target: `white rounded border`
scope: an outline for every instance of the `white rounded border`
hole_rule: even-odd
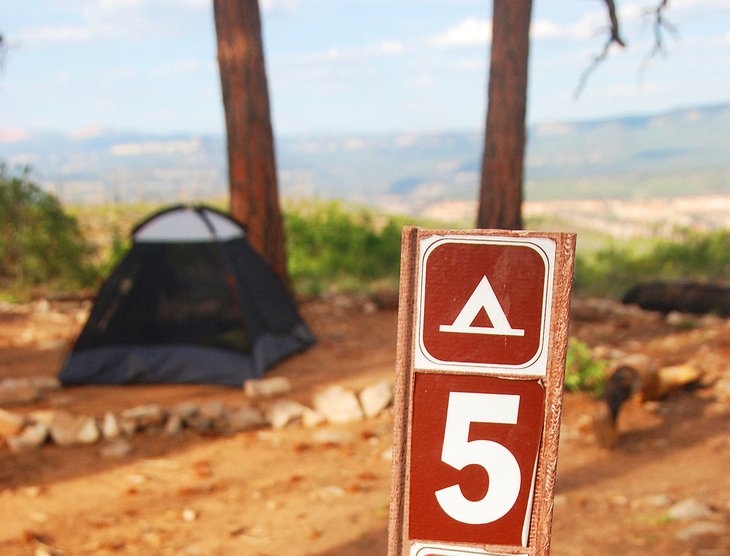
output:
[[[414,368],[421,370],[445,370],[495,375],[510,374],[519,376],[542,377],[547,374],[547,349],[549,337],[556,245],[554,240],[547,238],[529,238],[497,236],[450,235],[440,236],[435,235],[421,239],[419,247],[418,274],[418,294],[416,298],[416,340],[414,344]],[[535,355],[527,362],[517,365],[503,365],[440,360],[429,353],[423,342],[423,316],[425,301],[425,278],[429,255],[438,247],[448,243],[487,245],[508,245],[529,247],[539,254],[545,265],[545,280],[542,293],[543,301],[539,347]]]

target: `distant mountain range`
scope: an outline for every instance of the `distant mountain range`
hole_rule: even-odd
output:
[[[658,114],[572,123],[539,124],[530,128],[526,170],[526,197],[530,200],[616,198],[627,199],[730,193],[730,103],[674,110]],[[483,130],[424,133],[287,136],[277,139],[277,159],[283,196],[298,198],[336,198],[412,212],[436,202],[473,200],[478,190]],[[30,164],[37,180],[67,202],[189,201],[226,195],[225,137],[193,134],[158,135],[96,130],[71,135],[51,132],[18,133],[0,130],[0,160],[11,166]]]

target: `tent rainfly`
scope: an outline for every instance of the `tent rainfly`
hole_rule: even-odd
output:
[[[316,339],[300,317],[291,298],[275,272],[249,245],[243,228],[222,212],[206,207],[175,206],[154,214],[133,229],[131,249],[102,286],[87,322],[60,371],[59,378],[64,385],[147,383],[207,383],[240,386],[246,379],[260,377],[272,365],[284,358],[308,348]]]

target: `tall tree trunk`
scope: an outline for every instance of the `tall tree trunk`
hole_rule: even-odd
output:
[[[522,229],[523,172],[526,130],[525,125],[527,93],[529,47],[529,34],[532,0],[493,0],[493,23],[488,93],[488,103],[477,226],[483,228]]]
[[[213,0],[220,73],[227,132],[229,176],[229,205],[231,215],[247,228],[249,240],[255,249],[264,256],[283,279],[287,280],[284,231],[278,193],[273,134],[270,113],[268,88],[264,59],[260,14],[258,0]]]

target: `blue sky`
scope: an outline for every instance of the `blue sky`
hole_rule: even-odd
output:
[[[262,0],[265,49],[275,131],[283,135],[330,132],[392,132],[482,128],[484,124],[491,4],[489,0]],[[4,0],[0,27],[8,46],[0,79],[0,138],[8,140],[34,130],[51,130],[90,135],[99,129],[132,130],[151,132],[223,132],[224,126],[217,69],[211,0]],[[642,12],[657,1],[619,1],[628,49],[613,50],[608,60],[594,73],[580,99],[572,98],[581,74],[603,44],[606,21],[603,0],[534,0],[528,117],[530,123],[581,120],[647,112],[730,100],[730,0],[671,0],[667,15],[678,29],[678,38],[667,37],[668,56],[643,63],[652,44],[652,29]]]

